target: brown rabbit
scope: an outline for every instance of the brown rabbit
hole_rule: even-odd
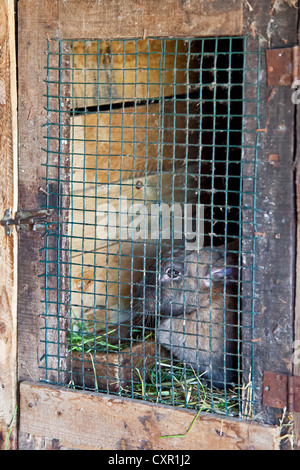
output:
[[[227,249],[223,246],[212,248],[203,248],[200,252],[192,251],[186,252],[182,249],[177,249],[169,252],[148,269],[143,278],[135,287],[134,297],[138,300],[136,309],[145,314],[156,326],[156,332],[159,343],[169,350],[179,361],[189,364],[203,375],[204,379],[219,387],[223,387],[235,381],[236,372],[237,332],[237,314],[236,310],[238,269],[237,242],[227,244]]]

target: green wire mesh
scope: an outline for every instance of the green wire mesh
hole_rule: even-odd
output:
[[[247,50],[250,38],[238,38],[102,40],[54,40],[48,41],[46,95],[46,207],[56,210],[58,223],[56,230],[47,229],[43,254],[45,285],[43,339],[44,353],[41,359],[42,380],[51,383],[201,410],[251,418],[254,412],[255,368],[255,271],[256,183],[258,170],[259,84],[261,54],[258,43]],[[190,220],[193,234],[204,247],[191,249],[184,232],[184,207],[191,206]],[[154,237],[149,237],[149,224],[156,223]],[[170,218],[167,222],[160,204],[164,204]],[[201,212],[201,224],[197,226],[197,207]]]

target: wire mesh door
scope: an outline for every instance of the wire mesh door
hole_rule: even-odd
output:
[[[52,40],[48,42],[46,131],[47,207],[56,209],[59,222],[57,230],[47,229],[43,260],[45,267],[44,353],[41,366],[45,381],[183,407],[246,417],[251,417],[254,411],[255,365],[255,259],[255,227],[259,100],[260,49],[247,52],[248,38],[239,38],[102,40]]]

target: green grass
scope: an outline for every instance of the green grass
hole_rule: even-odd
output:
[[[84,332],[73,330],[68,336],[68,341],[69,351],[77,351],[86,353],[90,353],[95,351],[99,352],[108,351],[119,351],[119,345],[112,344],[109,340],[109,335],[115,332],[117,329],[113,329],[105,333],[96,335]]]
[[[142,380],[140,371],[136,369],[137,379],[134,383],[134,386],[124,390],[124,393],[131,397],[133,391],[133,398],[141,399],[157,403],[169,404],[180,407],[196,409],[201,407],[201,411],[214,411],[220,414],[229,415],[239,415],[240,388],[232,387],[231,389],[223,390],[207,385],[201,379],[201,375],[197,375],[195,371],[191,368],[179,363],[173,364],[171,360],[157,362],[148,373],[149,381]]]
[[[182,364],[172,361],[172,359],[162,359],[158,357],[157,362],[147,371],[137,368],[135,370],[135,380],[127,387],[122,390],[122,395],[133,398],[140,399],[155,403],[169,404],[178,407],[196,409],[203,411],[233,416],[240,415],[241,388],[235,387],[231,389],[221,390],[217,388],[206,385],[201,379],[201,375],[197,375],[193,369]],[[94,352],[105,352],[116,353],[128,347],[129,341],[114,345],[110,339],[110,335],[115,334],[118,328],[113,328],[106,333],[94,335],[75,328],[69,335],[69,351],[80,351],[90,355]],[[144,341],[154,334],[151,330],[146,336],[140,340]],[[94,367],[95,379],[95,384],[97,380],[95,368]]]

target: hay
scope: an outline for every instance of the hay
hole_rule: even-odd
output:
[[[170,358],[157,360],[151,368],[144,371],[136,367],[134,371],[134,378],[129,385],[121,390],[122,396],[149,401],[150,402],[171,405],[178,407],[200,410],[204,412],[213,412],[228,416],[237,416],[250,419],[252,415],[252,383],[245,384],[241,387],[234,387],[223,389],[219,389],[208,384],[189,366],[174,361]],[[105,333],[96,335],[85,333],[75,328],[69,335],[69,351],[77,351],[82,352],[89,358],[94,351],[116,353],[128,347],[128,343],[112,344],[108,336],[115,333],[116,329],[112,329]],[[96,384],[98,378],[94,368],[94,379]],[[153,331],[148,333],[147,339],[154,335]]]
[[[183,364],[178,363],[174,364],[171,359],[168,361],[158,361],[148,373],[149,378],[149,382],[142,381],[139,370],[136,374],[140,381],[134,382],[134,386],[123,390],[124,394],[133,398],[141,399],[156,403],[167,404],[183,408],[200,409],[204,412],[213,412],[230,416],[235,416],[240,415],[240,391],[239,387],[234,387],[223,390],[207,385],[202,379],[201,375],[197,375],[193,369]]]

